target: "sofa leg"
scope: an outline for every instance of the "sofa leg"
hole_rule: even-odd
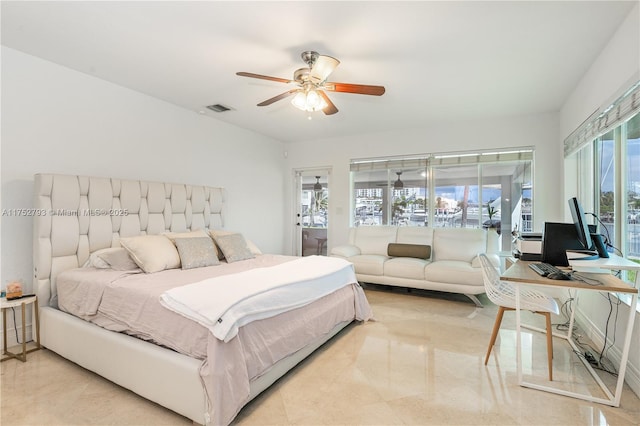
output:
[[[477,307],[482,308],[484,307],[478,298],[474,295],[469,294],[465,294],[465,296],[466,296],[473,301],[473,302]]]

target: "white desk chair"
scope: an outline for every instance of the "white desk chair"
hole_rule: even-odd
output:
[[[490,354],[495,342],[501,323],[503,316],[505,310],[515,310],[515,288],[509,283],[501,280],[497,269],[485,254],[480,254],[479,257],[481,262],[484,281],[485,290],[488,297],[493,303],[499,306],[499,310],[494,325],[490,341],[485,360],[485,365],[487,365]],[[559,314],[559,309],[557,303],[553,298],[538,291],[525,288],[520,288],[520,309],[527,310],[546,316],[547,349],[549,380],[553,380],[552,369],[553,348],[552,337],[552,330],[550,313]]]

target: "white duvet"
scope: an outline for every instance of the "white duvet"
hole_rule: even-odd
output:
[[[274,266],[254,269],[230,275],[215,277],[166,291],[160,297],[161,304],[167,308],[199,323],[209,329],[217,339],[227,342],[237,335],[239,327],[256,320],[272,317],[281,313],[304,306],[336,290],[357,282],[352,264],[343,259],[321,256],[309,256]]]

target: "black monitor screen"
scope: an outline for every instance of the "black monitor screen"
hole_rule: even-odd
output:
[[[568,200],[569,205],[573,221],[576,228],[577,237],[580,242],[585,250],[593,250],[593,245],[585,215],[583,210],[577,198],[574,197]]]

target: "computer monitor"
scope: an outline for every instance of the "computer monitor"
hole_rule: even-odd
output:
[[[594,250],[592,241],[591,236],[584,212],[579,202],[576,197],[574,197],[568,200],[569,206],[574,224],[576,228],[577,236],[578,240],[582,245],[584,250]]]
[[[542,246],[542,261],[551,265],[558,266],[569,266],[567,255],[567,251],[580,251],[584,245],[579,241],[576,229],[573,223],[567,223],[545,222],[544,227]]]
[[[568,200],[569,206],[577,234],[578,241],[583,245],[582,249],[577,252],[588,255],[585,257],[580,257],[583,259],[592,258],[594,259],[600,257],[605,258],[609,257],[608,253],[602,239],[601,235],[596,233],[596,226],[588,225],[586,221],[586,217],[581,205],[575,196]],[[577,250],[570,250],[575,252]]]

